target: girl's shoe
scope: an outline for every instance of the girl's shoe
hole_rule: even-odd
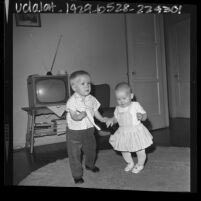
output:
[[[124,171],[126,171],[127,172],[132,170],[134,166],[134,163],[130,163],[125,167]]]
[[[136,173],[138,173],[142,170],[144,169],[144,165],[140,165],[138,164],[133,168],[132,173],[138,174]]]

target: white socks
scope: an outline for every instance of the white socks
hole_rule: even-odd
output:
[[[132,169],[132,173],[135,173],[136,174],[140,172],[140,171],[144,169],[144,165],[142,165],[136,164],[134,168]]]
[[[132,174],[133,173],[137,174],[138,173],[142,170],[144,169],[144,165],[143,165],[138,164],[134,165],[134,162],[130,152],[122,152],[122,155],[125,161],[128,163],[124,170],[125,171],[127,172],[132,170]],[[141,163],[142,161],[142,164],[144,164],[144,162],[146,158],[146,153],[145,155],[144,150],[142,151],[137,152],[138,159]]]
[[[127,172],[132,170],[134,166],[134,163],[130,163],[125,167],[124,171],[126,171]]]
[[[134,163],[130,152],[122,152],[122,155],[124,159],[128,164],[125,168],[124,170],[127,172],[133,169],[134,165]]]

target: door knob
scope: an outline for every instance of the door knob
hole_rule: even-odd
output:
[[[133,70],[132,75],[136,75],[136,72],[134,71]]]
[[[178,74],[175,74],[174,77],[178,79]]]

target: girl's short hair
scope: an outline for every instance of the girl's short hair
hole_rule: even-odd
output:
[[[131,94],[132,92],[132,90],[130,86],[127,82],[120,82],[122,83],[118,83],[115,87],[115,91],[122,90],[123,89],[128,90]]]
[[[81,70],[77,71],[76,71],[71,74],[69,78],[70,80],[71,86],[73,83],[73,79],[74,81],[77,77],[81,76],[86,75],[90,77],[90,74],[88,72]]]

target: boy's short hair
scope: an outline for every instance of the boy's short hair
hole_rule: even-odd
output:
[[[118,83],[115,87],[115,91],[122,90],[120,89],[125,89],[129,91],[131,94],[132,92],[132,90],[130,86],[127,82],[120,82],[122,83]]]
[[[82,70],[76,71],[71,74],[69,78],[71,86],[73,84],[73,80],[74,80],[78,77],[84,75],[86,75],[90,77],[90,74],[88,72]]]

